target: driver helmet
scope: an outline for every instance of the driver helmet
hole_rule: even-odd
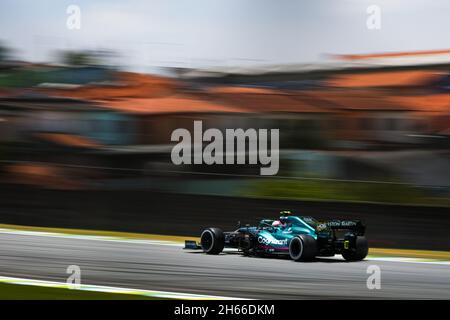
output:
[[[282,222],[278,220],[275,220],[272,224],[273,227],[278,227],[282,226]]]

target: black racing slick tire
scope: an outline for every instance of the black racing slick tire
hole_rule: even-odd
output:
[[[200,243],[203,251],[208,254],[218,254],[222,252],[224,247],[225,242],[225,238],[224,234],[222,230],[218,228],[207,228],[201,233]]]
[[[360,261],[364,259],[367,256],[368,252],[368,243],[367,239],[363,236],[357,236],[355,242],[355,247],[348,250],[344,250],[342,253],[343,258],[348,261]]]
[[[291,239],[289,246],[289,254],[291,259],[295,261],[310,261],[314,259],[317,253],[317,244],[315,239],[308,235],[300,235]]]

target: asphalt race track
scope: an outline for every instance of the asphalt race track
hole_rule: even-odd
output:
[[[234,252],[226,253],[216,256],[208,256],[203,253],[185,250],[176,246],[141,243],[119,242],[0,233],[0,276],[6,276],[65,282],[68,276],[65,271],[69,265],[79,265],[82,271],[81,280],[82,284],[89,284],[223,296],[243,298],[271,299],[360,298],[403,298],[450,299],[450,266],[433,264],[377,261],[368,261],[347,263],[339,259],[323,259],[307,263],[297,263],[287,259],[242,257]],[[381,269],[381,290],[369,290],[366,286],[368,265],[378,265]]]

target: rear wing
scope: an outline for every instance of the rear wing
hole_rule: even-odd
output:
[[[328,227],[333,230],[350,230],[354,231],[358,234],[356,235],[361,235],[361,236],[365,234],[365,230],[366,228],[364,224],[359,220],[332,220],[327,222],[326,221],[327,228]]]

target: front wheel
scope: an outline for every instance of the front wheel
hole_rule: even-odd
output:
[[[225,238],[222,230],[218,228],[208,228],[203,231],[201,235],[200,243],[202,248],[205,253],[210,254],[217,254],[221,253],[224,247]]]
[[[355,241],[355,245],[354,248],[351,248],[343,251],[342,254],[343,258],[348,261],[360,261],[364,259],[367,255],[368,253],[368,242],[366,238],[362,236],[357,236]]]
[[[291,239],[289,246],[289,254],[291,258],[295,261],[308,261],[313,260],[317,253],[317,245],[316,240],[312,237],[308,235],[300,235]]]

